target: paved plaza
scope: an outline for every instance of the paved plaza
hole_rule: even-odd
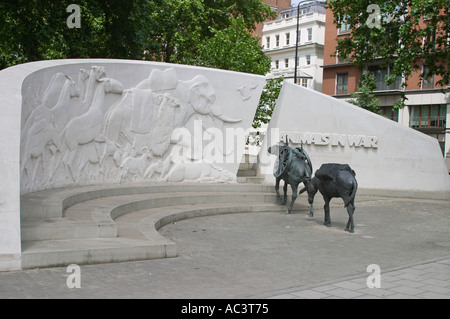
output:
[[[178,248],[178,257],[154,260],[80,266],[80,288],[69,288],[66,284],[71,273],[66,267],[60,267],[0,273],[0,298],[193,298],[307,298],[343,298],[347,299],[360,298],[440,298],[450,299],[450,201],[409,199],[405,198],[357,197],[354,235],[344,231],[347,220],[347,212],[337,199],[332,200],[331,216],[332,228],[324,227],[322,203],[317,196],[316,213],[314,217],[308,217],[306,196],[299,196],[296,211],[289,215],[279,212],[260,212],[220,215],[188,219],[167,225],[159,230],[161,234],[175,242]],[[368,271],[370,265],[379,266],[379,273]],[[377,287],[369,288],[367,284],[376,283]]]

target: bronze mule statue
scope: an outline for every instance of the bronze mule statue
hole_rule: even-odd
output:
[[[298,193],[301,194],[306,190],[308,194],[308,201],[310,205],[310,217],[314,215],[313,203],[315,195],[319,190],[325,200],[324,210],[325,212],[324,225],[331,227],[330,211],[329,204],[332,198],[337,197],[342,198],[348,213],[349,217],[345,230],[354,233],[354,226],[353,215],[355,208],[354,202],[358,186],[356,178],[355,179],[356,173],[346,164],[340,164],[330,163],[328,164],[324,164],[316,171],[315,175],[307,185]]]
[[[286,211],[288,215],[292,210],[293,205],[298,195],[298,185],[303,182],[305,186],[310,181],[312,173],[312,165],[308,155],[302,148],[291,148],[288,144],[287,140],[285,145],[277,144],[279,145],[274,145],[268,148],[268,152],[274,155],[278,155],[278,160],[274,168],[274,175],[276,179],[276,183],[275,188],[278,202],[282,205],[286,205],[287,197],[287,187],[290,183],[292,190],[292,199],[290,204]],[[284,196],[281,200],[279,189],[280,180],[284,180],[284,188],[283,186]]]

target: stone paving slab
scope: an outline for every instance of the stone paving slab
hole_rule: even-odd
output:
[[[442,258],[434,259],[415,264],[393,269],[380,273],[380,286],[369,288],[367,282],[369,273],[358,277],[350,277],[303,287],[299,287],[277,292],[272,292],[260,298],[277,299],[338,299],[342,298],[347,299],[450,299],[450,256]]]

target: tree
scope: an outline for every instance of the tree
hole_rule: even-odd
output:
[[[0,6],[0,69],[15,64],[38,60],[61,58],[111,58],[144,59],[186,64],[197,59],[200,44],[216,35],[217,31],[229,28],[235,19],[242,19],[243,26],[250,32],[256,23],[261,22],[268,18],[274,17],[274,12],[260,0],[86,0],[80,0],[76,2],[81,11],[81,28],[69,28],[65,22],[70,14],[66,12],[67,2],[48,0],[1,0]]]
[[[149,29],[147,45],[156,40],[157,45],[144,48],[150,57],[156,57],[163,61],[168,62],[189,64],[198,59],[199,44],[215,36],[217,32],[229,28],[236,20],[241,19],[240,24],[249,32],[254,30],[256,23],[260,23],[269,18],[275,18],[277,14],[260,0],[166,0],[157,2],[157,10],[150,13],[150,20],[156,21],[153,28]]]
[[[39,60],[62,58],[122,58],[137,59],[142,58],[142,44],[143,38],[139,36],[140,30],[148,24],[148,19],[143,20],[138,19],[139,15],[153,8],[152,2],[141,0],[131,0],[127,1],[115,0],[81,0],[76,2],[81,12],[81,28],[68,28],[67,19],[71,13],[66,11],[68,4],[60,1],[44,0],[5,0],[0,3],[0,63],[1,68],[16,64]]]
[[[262,92],[252,125],[256,132],[251,137],[250,143],[254,145],[259,145],[262,139],[261,134],[259,129],[262,127],[262,124],[268,124],[270,120],[278,98],[281,91],[284,77],[282,76],[278,78],[271,78],[266,80],[266,84]]]
[[[444,87],[449,83],[450,75],[449,65],[450,59],[448,33],[450,26],[448,7],[448,0],[407,0],[401,1],[387,0],[328,0],[328,7],[332,10],[335,24],[339,27],[347,24],[351,32],[347,36],[339,38],[336,50],[339,59],[348,59],[362,72],[366,71],[371,63],[380,63],[381,67],[390,67],[390,75],[386,77],[386,84],[391,85],[397,76],[407,79],[415,72],[419,70],[423,79],[428,78],[433,74],[439,79],[436,85]],[[395,104],[394,108],[403,107],[406,99],[404,92],[401,101]],[[422,60],[428,67],[428,72],[422,72],[420,70]],[[403,81],[402,87],[406,87],[406,81]]]
[[[237,18],[232,20],[228,28],[221,30],[212,30],[214,36],[200,43],[198,50],[198,57],[190,64],[195,64],[203,66],[242,72],[264,75],[270,70],[271,63],[271,59],[264,54],[257,38],[253,37],[246,28],[243,18]]]
[[[375,82],[375,77],[373,73],[369,72],[369,73],[364,74],[361,78],[359,85],[358,92],[352,93],[352,97],[353,99],[348,101],[348,102],[370,111],[379,114],[381,111],[379,104],[380,100],[374,96],[371,92],[375,91],[376,87]]]

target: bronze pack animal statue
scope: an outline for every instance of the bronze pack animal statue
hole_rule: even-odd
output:
[[[330,211],[329,204],[332,198],[337,197],[342,198],[348,213],[349,217],[345,230],[354,233],[354,226],[353,215],[355,208],[354,202],[358,186],[356,178],[355,179],[356,173],[346,164],[340,164],[330,163],[328,164],[324,164],[316,171],[315,175],[307,185],[301,190],[299,194],[307,191],[308,195],[308,201],[310,205],[310,216],[314,215],[313,203],[315,195],[319,190],[325,200],[324,210],[325,212],[324,225],[331,227]]]
[[[290,183],[292,190],[292,199],[290,204],[286,211],[288,215],[292,210],[293,205],[298,195],[298,185],[303,182],[305,186],[310,181],[312,173],[312,164],[310,159],[306,152],[301,148],[291,148],[286,142],[286,145],[275,145],[268,148],[268,152],[274,155],[278,155],[278,160],[274,169],[274,175],[276,179],[276,183],[275,188],[278,202],[282,205],[285,205],[287,200],[287,187]],[[284,188],[283,186],[284,196],[281,200],[279,189],[280,180],[284,180]]]

